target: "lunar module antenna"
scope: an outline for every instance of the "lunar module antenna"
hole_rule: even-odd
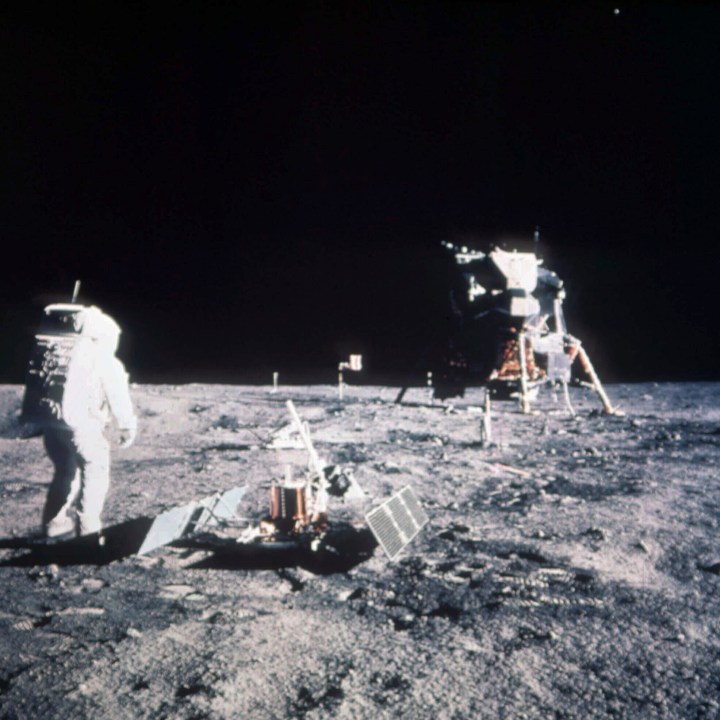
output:
[[[74,286],[71,302],[72,304],[76,304],[80,289],[81,284],[81,280],[76,280]]]

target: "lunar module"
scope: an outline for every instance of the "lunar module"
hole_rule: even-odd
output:
[[[572,411],[567,391],[575,360],[579,360],[581,367],[601,400],[605,412],[611,414],[615,412],[579,339],[567,332],[562,306],[565,293],[562,281],[557,274],[543,267],[535,252],[508,251],[493,245],[488,253],[444,242],[453,257],[455,282],[451,292],[451,330],[446,345],[434,358],[432,376],[433,396],[440,399],[463,395],[467,385],[485,385],[489,399],[518,399],[523,412],[529,412],[531,401],[542,384],[554,384],[562,386],[568,407]]]

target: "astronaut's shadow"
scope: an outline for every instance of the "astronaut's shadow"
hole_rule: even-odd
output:
[[[20,422],[18,417],[15,414],[12,418],[7,418],[2,422],[0,422],[0,439],[25,440],[31,440],[35,438],[42,438],[43,433],[42,429],[30,424]]]
[[[105,565],[137,553],[141,546],[153,522],[154,518],[140,517],[105,528],[102,532],[65,540],[14,537],[8,538],[0,538],[0,549],[27,550],[25,554],[13,557],[0,562],[0,567],[29,567],[53,564],[60,566],[83,565]]]

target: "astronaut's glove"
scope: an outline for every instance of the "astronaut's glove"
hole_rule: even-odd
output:
[[[135,439],[136,433],[136,428],[120,428],[120,435],[119,444],[121,448],[129,448],[133,443]]]

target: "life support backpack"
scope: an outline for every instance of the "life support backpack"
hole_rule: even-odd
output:
[[[62,410],[65,385],[73,349],[80,337],[81,325],[81,311],[86,310],[84,306],[76,304],[53,304],[45,308],[42,322],[34,341],[27,370],[25,391],[20,418],[21,422],[42,426],[62,422]]]

